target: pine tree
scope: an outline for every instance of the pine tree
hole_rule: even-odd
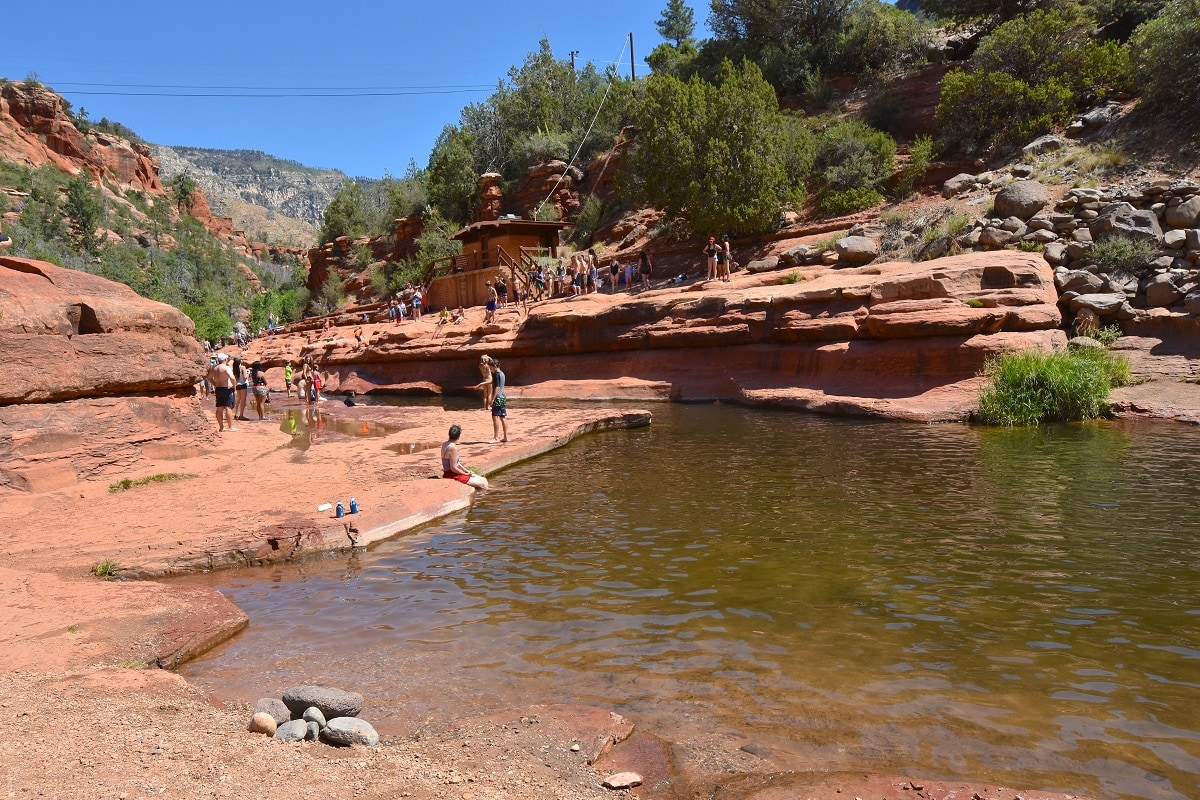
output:
[[[683,42],[690,39],[694,31],[695,26],[693,9],[686,5],[684,0],[669,0],[659,19],[655,24],[658,31],[665,40],[673,41],[676,47],[680,46]]]

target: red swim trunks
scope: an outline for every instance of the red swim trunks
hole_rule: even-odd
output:
[[[442,477],[458,481],[459,483],[467,484],[472,476],[468,474],[460,474],[449,471],[445,471]]]

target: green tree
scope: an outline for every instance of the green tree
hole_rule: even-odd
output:
[[[195,203],[195,194],[199,187],[196,180],[186,173],[181,173],[172,177],[169,182],[168,187],[174,200],[177,210],[190,212],[193,208]]]
[[[323,222],[318,235],[321,243],[329,242],[343,236],[355,237],[367,235],[370,227],[369,211],[365,192],[361,184],[356,181],[349,181],[340,188],[324,212]]]
[[[816,47],[841,32],[854,0],[711,0],[710,27],[719,38],[750,41],[757,49],[769,44],[787,47],[805,45]]]
[[[95,233],[103,218],[103,202],[97,189],[85,178],[82,172],[67,183],[67,191],[64,206],[65,213],[69,217],[74,243],[79,249],[93,254],[99,248],[100,238]]]
[[[683,0],[669,0],[660,17],[655,24],[657,30],[664,39],[673,42],[676,47],[680,47],[684,42],[690,40],[695,29],[694,12]]]
[[[654,75],[646,82],[645,95],[635,111],[639,137],[624,180],[640,198],[664,210],[670,217],[683,216],[694,231],[761,232],[772,228],[778,221],[781,206],[795,197],[795,186],[788,181],[781,136],[783,124],[775,94],[754,63],[745,60],[738,68],[726,61],[715,86],[695,77],[686,82],[669,75]]]
[[[446,218],[464,223],[470,219],[471,201],[475,192],[479,175],[472,156],[473,137],[452,124],[443,128],[433,148],[426,173],[428,198],[430,205]]]
[[[1200,92],[1197,88],[1196,78],[1200,73],[1200,0],[1171,0],[1164,8],[1160,16],[1138,27],[1130,42],[1134,60],[1137,82],[1142,89],[1147,105],[1153,109],[1171,110],[1183,117],[1200,118]]]

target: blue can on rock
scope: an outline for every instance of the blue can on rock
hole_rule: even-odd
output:
[[[342,518],[345,514],[343,503],[339,500],[337,503],[336,507],[335,518]]]
[[[359,511],[359,507],[354,497],[351,497],[349,507],[351,514],[357,514]]]

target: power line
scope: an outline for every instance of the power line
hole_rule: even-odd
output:
[[[464,84],[401,86],[317,86],[296,87],[280,86],[199,85],[163,84],[84,83],[80,82],[55,82],[55,86],[70,86],[112,88],[169,89],[207,90],[284,91],[390,91],[427,90],[466,90],[495,88],[493,84]]]
[[[232,93],[226,92],[141,92],[64,90],[64,94],[88,96],[157,97],[192,98],[316,98],[329,97],[333,98],[441,95],[485,92],[493,89],[464,89],[379,91],[375,92],[307,92],[285,93],[263,92]]]

